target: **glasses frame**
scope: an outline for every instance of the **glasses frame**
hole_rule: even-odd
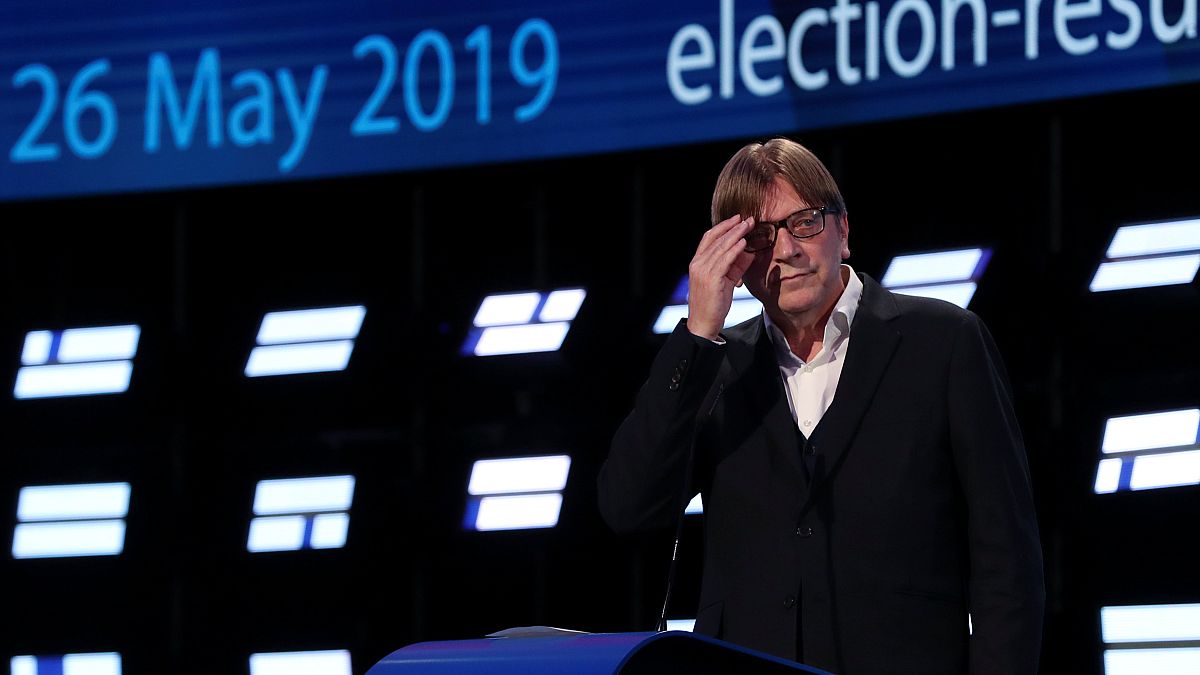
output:
[[[780,228],[787,229],[789,235],[796,239],[802,240],[814,237],[822,233],[826,227],[826,214],[832,213],[837,214],[840,210],[824,206],[818,207],[808,207],[800,209],[777,221],[760,221],[755,224],[755,229],[762,225],[771,225],[771,241],[765,246],[758,248],[751,248],[748,241],[745,250],[746,252],[755,253],[773,248],[777,237],[777,233]],[[807,211],[816,211],[820,213],[821,227],[814,233],[803,235],[797,235],[787,226],[787,222],[792,216]]]

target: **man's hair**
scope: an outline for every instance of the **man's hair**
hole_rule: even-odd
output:
[[[807,148],[787,138],[777,137],[763,143],[751,143],[741,148],[727,163],[719,175],[713,195],[711,211],[712,225],[738,214],[759,218],[776,176],[781,177],[793,187],[799,197],[814,208],[824,206],[831,212],[845,214],[846,210],[842,196],[832,176],[820,160]]]

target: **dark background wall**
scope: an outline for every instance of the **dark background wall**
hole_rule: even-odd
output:
[[[244,672],[250,652],[349,648],[359,674],[392,650],[414,641],[474,637],[510,626],[544,624],[594,631],[649,630],[654,623],[665,580],[670,532],[618,539],[602,524],[595,507],[594,475],[659,343],[648,328],[685,270],[707,221],[710,191],[724,160],[746,140],[499,166],[208,190],[0,204],[4,237],[0,346],[12,379],[27,330],[138,322],[144,330],[127,395],[25,401],[0,396],[0,531],[9,541],[22,485],[128,480],[133,486],[125,554],[106,558],[0,561],[0,593],[13,625],[0,633],[0,655],[119,650],[128,674]],[[1110,416],[1200,404],[1197,284],[1091,295],[1086,286],[1117,225],[1199,214],[1195,85],[794,135],[825,159],[842,186],[851,216],[851,265],[877,278],[896,254],[971,245],[992,246],[995,254],[971,306],[989,324],[1007,361],[1028,446],[1045,550],[1049,601],[1043,672],[1100,673],[1100,605],[1196,601],[1194,530],[1200,499],[1195,487],[1095,496],[1092,489],[1104,420]],[[358,476],[347,547],[336,550],[250,555],[244,547],[256,480],[337,473]],[[481,533],[461,530],[469,466],[476,458],[564,452],[574,458],[559,524],[551,530]],[[247,380],[241,370],[266,311],[353,303],[369,308],[349,369],[339,373]],[[458,353],[477,305],[487,293],[579,285],[590,292],[561,353],[476,359]],[[694,521],[686,528],[681,579],[671,615],[691,616],[698,589],[701,530]]]

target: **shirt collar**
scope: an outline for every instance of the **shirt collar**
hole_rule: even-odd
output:
[[[832,348],[834,342],[842,337],[848,336],[863,292],[863,284],[850,265],[843,264],[839,266],[848,272],[847,282],[825,326],[823,344]],[[768,335],[780,356],[786,354],[796,358],[792,352],[781,329],[774,324],[765,310],[762,314]]]

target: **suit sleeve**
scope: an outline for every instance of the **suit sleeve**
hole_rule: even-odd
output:
[[[968,510],[967,520],[970,572],[968,593],[973,629],[969,650],[969,674],[974,675],[1036,673],[1040,651],[1045,597],[1040,543],[1026,457],[1003,364],[991,336],[978,317],[969,313],[960,325],[955,340],[949,374],[949,429],[955,461]]]
[[[724,357],[724,346],[691,334],[681,320],[654,360],[648,378],[635,398],[635,406],[614,435],[609,456],[598,474],[599,511],[611,528],[620,533],[671,525],[678,516],[698,416],[714,385]]]

